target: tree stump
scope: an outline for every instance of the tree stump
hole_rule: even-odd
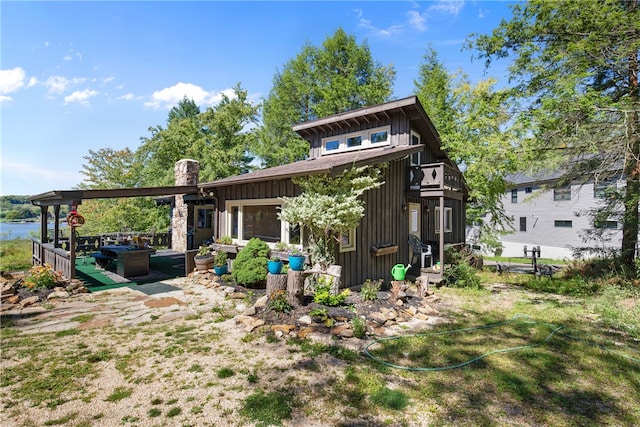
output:
[[[271,298],[272,294],[276,291],[281,290],[287,290],[287,275],[283,274],[275,274],[267,273],[266,292],[267,298]]]
[[[287,280],[286,285],[288,302],[294,307],[298,307],[303,304],[304,298],[304,271],[299,271],[289,270],[287,274]]]
[[[406,296],[406,282],[404,281],[392,281],[391,300],[395,302],[396,300],[400,299],[404,299]]]

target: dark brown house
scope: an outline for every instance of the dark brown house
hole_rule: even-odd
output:
[[[432,245],[435,261],[439,260],[446,245],[459,245],[465,242],[465,205],[467,191],[460,171],[441,148],[438,134],[417,98],[413,96],[296,125],[293,130],[310,143],[309,159],[198,185],[200,191],[215,200],[214,233],[216,237],[231,236],[240,246],[255,236],[271,244],[281,241],[291,244],[301,244],[300,230],[296,226],[279,221],[277,215],[282,196],[297,196],[302,190],[292,182],[292,178],[325,173],[338,173],[349,167],[387,163],[383,187],[364,193],[365,214],[359,226],[343,238],[336,261],[342,268],[342,283],[347,286],[359,285],[367,279],[391,279],[391,269],[396,263],[407,264],[412,257],[407,237],[411,234]]]

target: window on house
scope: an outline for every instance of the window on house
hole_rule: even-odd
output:
[[[248,241],[255,236],[268,243],[274,243],[280,241],[292,244],[299,244],[301,239],[299,227],[290,227],[288,223],[283,223],[279,220],[277,215],[282,203],[277,199],[254,200],[232,201],[227,202],[227,231],[228,235],[242,243]]]
[[[452,232],[452,208],[444,207],[444,232]],[[440,232],[440,207],[436,205],[435,210],[435,232],[438,233]]]
[[[323,154],[331,154],[337,152],[356,150],[377,146],[390,145],[390,127],[386,126],[353,133],[347,135],[327,137],[322,140],[322,150]]]
[[[616,184],[616,179],[606,179],[598,181],[594,185],[594,198],[606,198],[607,194],[615,190]]]
[[[605,221],[596,220],[595,222],[594,220],[594,227],[600,229],[618,229],[618,222],[616,221],[605,220]]]
[[[372,132],[369,139],[371,143],[372,144],[376,144],[383,143],[388,141],[388,131],[386,130],[381,130],[383,131]]]
[[[333,139],[324,142],[324,150],[327,151],[334,151],[339,149],[340,147],[340,140],[338,139]]]
[[[527,230],[527,224],[526,217],[520,217],[519,220],[520,225],[519,230],[521,232],[526,232]]]
[[[411,155],[410,164],[412,166],[420,166],[422,163],[422,151]],[[414,131],[411,131],[411,145],[420,145],[421,141],[421,138],[419,134]]]
[[[531,194],[532,192],[532,187],[525,187],[525,193],[527,194]]]
[[[348,252],[356,250],[356,244],[355,239],[356,233],[355,228],[350,230],[347,232],[342,234],[340,238],[340,252]]]
[[[214,227],[214,216],[215,210],[212,208],[197,208],[197,216],[196,220],[197,228],[205,228],[209,229]]]
[[[570,220],[556,220],[555,219],[554,224],[555,227],[572,228],[572,221]]]
[[[553,196],[554,201],[572,200],[571,199],[571,188],[572,187],[568,186],[566,187],[558,188],[554,189],[554,198]]]
[[[511,192],[511,203],[517,203],[518,201],[518,190],[516,189],[512,189]]]

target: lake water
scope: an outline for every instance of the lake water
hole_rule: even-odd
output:
[[[26,223],[0,223],[0,239],[13,239],[17,238],[24,239],[32,237],[34,235],[39,238],[40,232],[40,222],[28,222]],[[50,224],[49,229],[53,229],[53,224]]]

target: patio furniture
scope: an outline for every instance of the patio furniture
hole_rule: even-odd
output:
[[[412,251],[412,256],[410,264],[413,264],[415,258],[418,257],[420,260],[421,268],[425,269],[426,260],[429,259],[429,267],[432,267],[433,263],[433,258],[431,246],[432,245],[424,244],[417,236],[410,234],[408,238],[408,241]]]

